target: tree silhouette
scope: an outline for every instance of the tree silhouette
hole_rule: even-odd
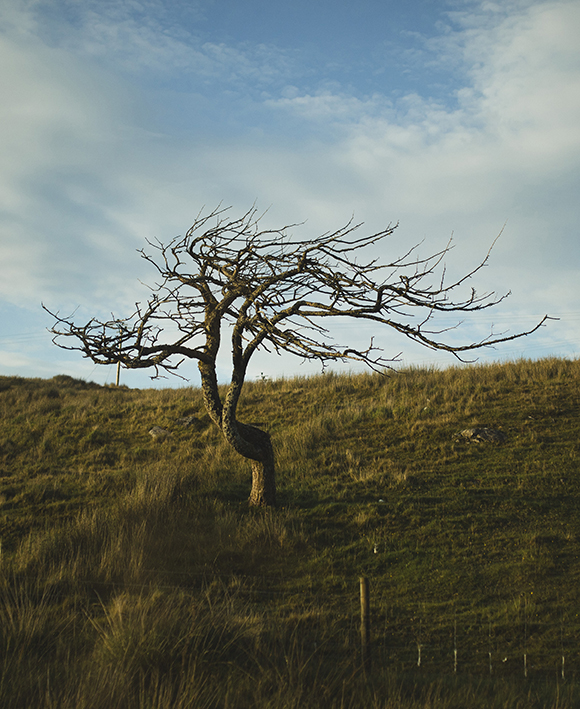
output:
[[[239,218],[229,218],[227,209],[219,208],[206,215],[200,212],[188,232],[166,244],[148,242],[153,253],[139,252],[157,271],[159,279],[146,304],[138,303],[131,317],[106,321],[93,319],[81,326],[46,309],[57,321],[51,329],[57,346],[81,352],[97,364],[121,363],[126,369],[153,368],[156,377],[163,371],[175,373],[184,359],[197,359],[205,407],[212,421],[218,426],[229,444],[252,464],[252,486],[249,501],[251,505],[274,505],[276,500],[274,451],[269,433],[237,420],[237,408],[251,356],[260,348],[294,354],[306,360],[318,360],[323,367],[333,361],[358,360],[381,372],[395,361],[383,358],[371,341],[365,350],[336,345],[325,326],[327,319],[345,318],[375,322],[429,348],[451,352],[461,359],[462,353],[525,336],[537,330],[547,318],[527,332],[489,337],[469,344],[455,345],[446,340],[449,328],[436,328],[432,323],[435,314],[473,312],[492,307],[509,295],[478,294],[471,287],[463,298],[454,299],[455,293],[487,263],[490,251],[475,268],[453,282],[446,284],[444,259],[452,245],[421,259],[415,246],[394,261],[362,260],[364,250],[378,245],[394,232],[396,224],[368,236],[359,235],[360,224],[349,223],[336,231],[297,241],[288,234],[296,224],[273,230],[261,229],[261,218],[255,207]],[[216,363],[225,328],[231,341],[232,375],[224,397],[219,394]]]

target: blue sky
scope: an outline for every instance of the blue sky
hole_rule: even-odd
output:
[[[60,372],[101,382],[114,381],[114,372],[52,347],[46,329],[51,323],[39,303],[68,314],[78,307],[78,320],[127,314],[147,294],[140,282],[152,275],[135,251],[148,239],[167,240],[186,230],[201,207],[226,203],[243,212],[254,202],[268,211],[268,226],[305,221],[304,236],[338,228],[353,214],[371,230],[399,221],[384,257],[391,259],[419,241],[424,254],[439,249],[453,233],[456,246],[449,258],[449,272],[458,274],[476,264],[505,224],[489,265],[473,284],[482,291],[513,292],[497,309],[466,320],[454,336],[470,342],[494,330],[513,332],[531,326],[545,313],[561,318],[531,337],[482,353],[479,361],[556,356],[577,357],[580,351],[580,50],[580,5],[574,0],[449,0],[268,1],[264,0],[5,0],[0,11],[0,83],[3,97],[0,126],[0,374],[50,377]],[[373,336],[388,356],[401,352],[404,363],[447,365],[450,357],[419,348],[393,334],[343,323],[335,335],[343,344],[361,344]],[[297,360],[264,354],[255,358],[250,377],[307,374],[318,370]],[[151,386],[145,372],[125,372],[122,377],[129,386]],[[228,376],[227,351],[220,363],[220,378]],[[198,384],[193,362],[182,373]]]

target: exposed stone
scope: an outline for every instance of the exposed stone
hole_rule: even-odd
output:
[[[191,415],[185,416],[178,419],[176,421],[177,424],[184,427],[190,427],[195,429],[199,429],[203,427],[203,423],[198,417]]]
[[[492,443],[503,443],[506,439],[506,435],[501,431],[489,428],[472,428],[461,431],[459,435],[468,442],[472,442],[479,443],[483,442]]]
[[[164,440],[172,434],[168,431],[158,426],[154,426],[149,432],[153,439],[160,442]]]

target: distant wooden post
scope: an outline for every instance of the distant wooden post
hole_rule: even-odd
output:
[[[360,629],[361,637],[361,648],[363,664],[365,671],[369,671],[371,667],[371,645],[370,622],[370,595],[369,582],[367,578],[361,577],[360,582],[361,625]]]

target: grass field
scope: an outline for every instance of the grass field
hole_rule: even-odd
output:
[[[335,375],[249,383],[245,389],[239,419],[266,428],[273,436],[278,462],[278,509],[249,509],[250,467],[225,445],[205,414],[198,389],[135,390],[101,386],[61,376],[47,381],[0,377],[0,615],[2,667],[0,707],[126,707],[409,708],[571,708],[580,706],[580,422],[580,361],[548,359],[440,370],[408,369],[392,375]],[[359,644],[359,577],[368,577],[371,587],[372,669],[362,671]],[[467,443],[458,433],[473,426],[493,427],[506,435],[504,443]],[[172,432],[166,440],[157,443],[148,433],[155,424]],[[194,416],[186,427],[178,419]]]

